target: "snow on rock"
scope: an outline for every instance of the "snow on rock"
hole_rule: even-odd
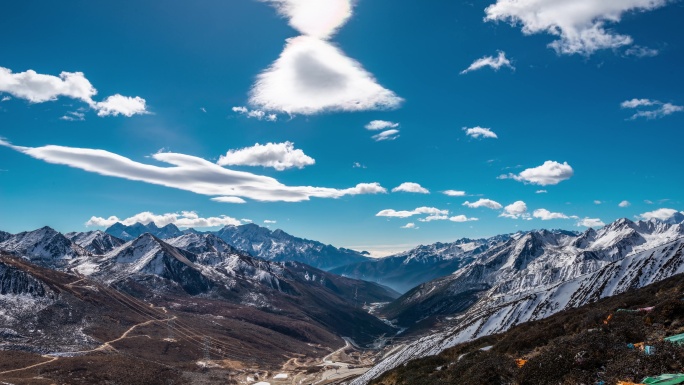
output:
[[[554,233],[543,230],[528,233],[491,248],[471,264],[447,277],[421,285],[387,307],[391,312],[394,305],[396,315],[412,321],[411,312],[429,312],[447,308],[453,301],[461,299],[465,293],[475,290],[478,294],[470,305],[453,316],[451,324],[440,332],[422,338],[399,349],[381,361],[368,372],[351,383],[355,385],[364,384],[384,372],[415,358],[436,354],[452,346],[484,336],[505,331],[519,323],[541,319],[568,308],[578,307],[593,301],[647,285],[684,272],[684,233],[682,224],[670,224],[653,220],[637,222],[621,219],[597,231],[591,229],[579,235]]]

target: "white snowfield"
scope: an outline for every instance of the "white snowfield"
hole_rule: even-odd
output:
[[[507,330],[520,323],[545,318],[564,309],[578,307],[593,301],[647,285],[684,272],[684,224],[669,224],[655,220],[635,222],[621,219],[597,231],[590,229],[577,236],[566,233],[544,231],[532,232],[516,239],[512,239],[488,250],[476,261],[447,278],[426,283],[405,300],[410,304],[416,304],[431,295],[452,296],[478,284],[486,283],[488,288],[481,293],[476,303],[463,313],[454,317],[450,326],[439,332],[403,346],[387,356],[364,375],[351,382],[351,385],[367,384],[371,379],[412,359],[437,354],[460,343]]]

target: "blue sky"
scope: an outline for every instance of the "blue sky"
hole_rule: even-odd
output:
[[[661,216],[684,208],[682,160],[684,87],[684,40],[679,23],[684,17],[682,1],[620,1],[580,0],[566,9],[560,0],[529,1],[491,0],[467,3],[448,1],[417,2],[380,0],[344,0],[212,1],[119,2],[107,1],[6,1],[0,15],[4,36],[0,43],[0,153],[0,229],[14,233],[48,225],[62,231],[101,228],[115,218],[187,225],[214,225],[251,222],[340,246],[362,248],[381,254],[420,244],[539,228],[582,229],[622,217]],[[391,191],[406,181],[411,192],[426,189],[429,193]],[[169,173],[169,160],[183,165]],[[462,191],[463,196],[446,196],[447,190]]]

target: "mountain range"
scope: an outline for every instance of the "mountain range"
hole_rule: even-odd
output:
[[[196,322],[214,338],[242,345],[249,354],[230,353],[240,362],[255,360],[275,366],[299,353],[308,358],[341,345],[340,337],[347,337],[355,344],[374,347],[375,365],[352,384],[365,384],[382,373],[417,358],[438,354],[460,343],[499,333],[525,322],[537,320],[654,283],[684,272],[684,223],[676,218],[633,222],[623,218],[601,228],[577,232],[561,230],[535,230],[480,239],[467,239],[422,246],[384,259],[369,259],[366,254],[291,236],[281,230],[274,231],[254,225],[227,226],[217,232],[180,231],[173,225],[115,225],[105,231],[62,234],[48,227],[18,234],[0,233],[0,251],[11,254],[0,259],[0,299],[6,309],[0,332],[12,338],[1,349],[18,349],[39,354],[58,351],[64,353],[92,350],[101,341],[106,341],[97,324],[109,325],[121,309],[99,307],[106,293],[126,303],[150,306],[159,320],[161,309],[184,322]],[[210,319],[231,331],[225,337],[208,323]],[[121,324],[144,315],[122,314]],[[266,342],[257,336],[268,332],[274,342]],[[49,314],[60,314],[52,322]]]
[[[298,261],[325,270],[329,270],[341,266],[370,260],[368,253],[326,245],[320,242],[295,237],[279,229],[273,230],[253,224],[245,224],[238,226],[226,226],[213,234],[235,248],[246,252],[253,256],[266,260],[278,262],[289,261]],[[139,223],[127,226],[120,223],[115,224],[105,230],[106,233],[124,240],[131,240],[145,233],[149,233],[160,239],[167,239],[179,237],[185,234],[200,233],[193,229],[181,231],[173,224],[169,224],[160,228],[151,222],[146,225]]]
[[[684,223],[673,224],[655,220],[633,222],[627,219],[621,219],[598,230],[590,229],[580,234],[542,230],[518,234],[484,251],[473,262],[452,274],[417,286],[380,310],[381,315],[408,329],[440,331],[411,341],[385,358],[372,369],[352,384],[363,384],[383,372],[416,358],[436,354],[454,345],[480,337],[502,332],[520,323],[545,318],[553,314],[633,289],[643,287],[677,274],[684,273]]]
[[[218,315],[230,313],[222,317],[271,328],[286,336],[297,338],[303,343],[335,344],[335,335],[353,338],[358,344],[368,344],[384,334],[392,334],[396,330],[361,309],[364,303],[390,301],[399,294],[377,284],[340,277],[297,262],[272,262],[254,258],[244,252],[235,249],[213,234],[184,234],[166,242],[147,232],[130,241],[124,242],[105,233],[69,234],[72,240],[47,226],[37,230],[4,237],[0,250],[22,257],[15,261],[6,256],[4,268],[0,268],[0,288],[3,295],[12,294],[14,315],[7,315],[2,327],[18,335],[26,335],[25,324],[39,302],[44,310],[55,306],[72,308],[74,313],[89,307],[87,298],[72,301],[67,305],[62,303],[61,289],[48,289],[55,286],[41,278],[48,270],[70,275],[58,281],[64,286],[66,280],[87,282],[78,285],[114,290],[120,295],[127,295],[167,308],[186,302],[203,303],[204,309],[191,309],[193,313]],[[82,332],[63,335],[64,328],[55,327],[45,330],[44,338],[33,338],[22,348],[31,351],[42,351],[54,347],[49,341],[73,339],[63,346],[87,348],[93,341],[85,337],[87,326],[82,319],[77,327]],[[106,251],[96,255],[91,250]]]

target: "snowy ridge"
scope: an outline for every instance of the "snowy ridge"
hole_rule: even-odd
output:
[[[580,306],[601,298],[621,293],[632,288],[638,288],[684,272],[684,225],[666,223],[653,220],[635,223],[624,218],[596,231],[591,229],[580,235],[554,234],[544,230],[531,232],[517,239],[513,238],[485,252],[479,260],[449,276],[419,286],[383,310],[406,321],[417,320],[411,313],[456,314],[449,326],[441,332],[428,336],[404,346],[380,362],[370,371],[351,383],[357,385],[367,383],[370,379],[411,359],[436,354],[459,343],[507,330],[518,323],[544,318],[562,310]]]
[[[66,237],[89,252],[96,255],[102,255],[120,246],[125,243],[125,241],[104,232],[97,230],[98,231],[82,232],[72,232],[64,234]]]
[[[388,257],[361,262],[344,266],[331,270],[333,273],[352,278],[366,280],[379,283],[390,287],[400,292],[405,292],[422,283],[450,274],[471,263],[482,253],[494,246],[519,234],[501,235],[486,239],[480,239],[474,240],[465,238],[449,243],[436,243],[428,245],[421,245],[413,249]]]
[[[301,262],[320,269],[327,270],[352,263],[364,261],[369,259],[365,254],[352,250],[340,248],[314,241],[295,237],[279,229],[272,231],[254,224],[248,224],[239,226],[226,226],[214,234],[234,247],[262,259],[279,262],[292,261]]]
[[[66,264],[69,260],[90,254],[86,250],[72,242],[60,233],[49,227],[44,227],[40,229],[28,232],[24,232],[10,236],[0,244],[0,249],[10,253],[21,255],[26,257],[33,261],[45,264]]]

